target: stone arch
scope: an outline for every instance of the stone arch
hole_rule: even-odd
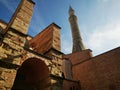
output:
[[[44,62],[44,61],[41,60],[37,58],[32,57],[34,58],[30,58],[24,61],[20,68],[18,69],[14,83],[14,84],[11,90],[51,90],[49,89],[50,87],[50,81],[49,74],[49,70],[47,66]]]

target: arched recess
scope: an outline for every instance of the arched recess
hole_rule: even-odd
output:
[[[14,83],[14,84],[11,90],[50,90],[50,81],[49,74],[49,70],[47,66],[44,62],[44,61],[41,60],[37,58],[30,58],[26,60],[25,60],[19,69],[18,69]]]

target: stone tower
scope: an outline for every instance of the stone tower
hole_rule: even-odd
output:
[[[17,56],[22,55],[23,51],[23,48],[25,45],[27,34],[28,29],[30,21],[32,16],[33,10],[33,8],[35,4],[32,0],[21,0],[21,1],[14,14],[13,15],[6,28],[7,29],[3,31],[5,32],[4,34],[4,38],[1,45],[2,49],[0,52],[1,54],[0,58],[13,58],[13,56]],[[12,62],[11,60],[11,63],[18,64],[20,64],[20,60],[19,59],[21,58],[16,58],[15,60],[14,58]]]
[[[0,67],[0,79],[1,77],[0,81],[0,90],[10,90],[10,89],[13,84],[16,73],[16,68],[19,67],[23,61],[24,56],[23,56],[24,54],[23,53],[25,52],[24,48],[26,40],[27,34],[26,34],[28,30],[29,24],[32,16],[34,4],[36,4],[31,0],[21,0],[21,1],[18,7],[12,17],[10,21],[8,21],[10,22],[2,25],[5,27],[2,33],[2,37],[0,43],[0,62],[4,62],[2,63],[3,67]],[[14,68],[14,65],[16,66],[18,66]],[[5,89],[1,89],[1,88],[3,88]],[[11,67],[13,68],[10,68]]]
[[[80,33],[79,26],[78,28],[77,16],[76,16],[74,11],[70,5],[69,10],[69,17],[70,15],[69,20],[70,24],[72,33],[73,45],[72,53],[77,52],[84,50],[85,50],[85,47],[82,41],[82,39]]]
[[[32,16],[33,12],[33,8],[35,3],[31,0],[21,0],[21,1],[15,12],[12,17],[7,27],[7,30],[10,26],[11,27],[24,34],[28,34],[27,33],[29,26]]]

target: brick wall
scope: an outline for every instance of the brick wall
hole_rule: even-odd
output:
[[[92,56],[91,50],[87,49],[89,50],[84,50],[80,52],[77,52],[69,54],[63,56],[63,58],[66,58],[70,60],[73,66],[74,65],[80,63],[87,60],[91,58]]]
[[[34,49],[36,51],[43,54],[47,52],[49,49],[53,48],[59,51],[61,50],[60,43],[60,29],[59,31],[60,28],[55,24],[53,23],[51,24],[41,32],[32,39],[30,41],[30,47]]]
[[[92,58],[85,62],[74,65],[73,64],[72,72],[73,70],[73,75],[75,80],[80,80],[81,84],[83,90],[119,90],[120,88],[120,48],[117,48],[115,49],[105,53]],[[113,88],[115,89],[112,89]]]

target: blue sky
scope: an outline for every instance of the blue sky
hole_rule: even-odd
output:
[[[34,36],[42,30],[47,26],[53,22],[54,22],[62,28],[61,31],[61,42],[62,52],[67,53],[65,54],[71,53],[72,45],[71,31],[68,19],[69,17],[68,13],[69,5],[71,5],[75,11],[75,15],[76,14],[78,18],[78,22],[83,41],[87,49],[89,48],[90,49],[93,51],[93,55],[97,55],[110,50],[112,49],[120,46],[120,4],[120,0],[32,0],[36,3],[34,9],[33,15],[29,29],[28,34]],[[8,23],[17,6],[20,1],[21,0],[0,0],[0,19],[2,19]]]

